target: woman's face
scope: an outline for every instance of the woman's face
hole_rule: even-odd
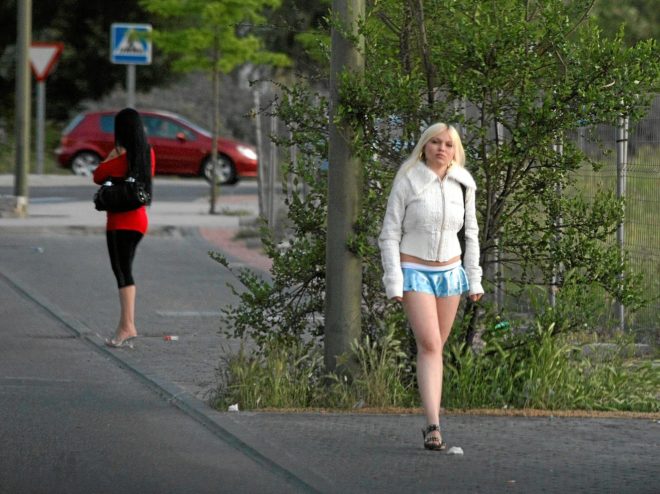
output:
[[[426,163],[428,166],[436,168],[449,166],[453,159],[455,154],[454,144],[448,130],[444,130],[431,138],[424,147],[424,154]]]

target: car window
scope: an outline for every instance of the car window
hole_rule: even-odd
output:
[[[100,126],[102,131],[106,133],[114,133],[114,116],[112,115],[102,115],[100,118]]]
[[[64,135],[68,134],[74,130],[80,123],[83,119],[84,118],[84,114],[80,114],[76,115],[67,125],[63,130],[62,132]]]
[[[170,139],[176,139],[177,134],[183,132],[187,140],[194,140],[194,135],[191,131],[171,120],[163,118],[151,116],[145,116],[143,119],[148,136]]]

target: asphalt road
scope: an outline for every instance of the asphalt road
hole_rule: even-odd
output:
[[[19,293],[0,276],[0,332],[2,344],[0,350],[0,494],[55,493],[87,494],[92,493],[155,493],[290,492],[297,489],[280,475],[265,468],[235,446],[212,435],[203,426],[172,406],[120,367],[115,360],[94,350],[85,340],[74,338],[60,322],[38,304]],[[100,295],[97,304],[88,305],[88,313],[94,312],[103,302]]]
[[[60,178],[44,177],[38,197],[35,189],[31,219],[0,218],[0,494],[45,493],[82,493],[327,492],[571,493],[660,493],[660,419],[487,417],[450,414],[443,416],[443,432],[449,446],[461,446],[464,456],[423,451],[420,431],[422,416],[349,413],[220,413],[205,404],[215,384],[226,339],[220,332],[220,310],[235,298],[226,284],[232,280],[228,272],[209,258],[207,250],[227,248],[238,220],[232,215],[209,216],[203,200],[204,183],[157,179],[187,199],[153,204],[149,214],[155,226],[140,244],[134,267],[138,289],[137,322],[141,336],[134,350],[107,350],[101,339],[112,332],[118,316],[117,294],[106,251],[101,214],[92,211],[86,183],[74,179],[59,192]],[[254,210],[256,198],[225,193],[223,207]],[[162,189],[159,203],[168,201],[167,187]],[[179,335],[177,342],[164,341],[163,335]],[[200,231],[214,229],[218,235],[201,236]],[[62,195],[64,204],[49,204]],[[237,192],[251,184],[238,184]]]
[[[65,183],[68,176],[63,176],[54,185],[47,187],[29,187],[30,200],[34,203],[76,201],[91,201],[91,196],[98,187],[92,183],[91,176],[88,180],[71,176],[73,185]],[[176,201],[192,201],[209,195],[209,184],[201,178],[188,178],[156,177],[154,184],[154,200],[169,202]],[[236,195],[257,194],[257,184],[255,179],[244,179],[234,186],[220,186],[220,194],[229,196]],[[0,184],[0,195],[12,195],[14,191],[12,184]]]
[[[102,347],[103,338],[112,334],[118,318],[117,291],[107,256],[104,234],[100,228],[76,230],[54,228],[41,231],[2,230],[0,239],[0,494],[45,493],[170,493],[241,492],[288,492],[306,490],[302,482],[219,428],[209,427],[163,398],[163,389],[154,384],[155,378],[176,390],[206,400],[214,388],[221,351],[227,342],[220,332],[220,308],[236,298],[227,286],[230,274],[207,255],[212,247],[190,227],[175,231],[155,230],[141,242],[133,269],[138,287],[137,324],[141,334],[138,350],[121,356]],[[31,188],[31,203],[66,202],[77,208],[95,187],[76,183]],[[160,201],[196,201],[209,190],[203,181],[157,181]],[[243,196],[255,186],[248,183],[221,191],[226,197],[235,191]],[[181,339],[173,345],[164,341],[163,335],[176,335]]]

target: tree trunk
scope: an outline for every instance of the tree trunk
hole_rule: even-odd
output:
[[[344,70],[360,75],[364,74],[363,39],[359,40],[360,46],[356,46],[342,35],[342,30],[333,27],[332,38],[329,143],[328,215],[326,261],[325,354],[325,366],[329,372],[337,369],[337,357],[349,352],[351,342],[360,336],[361,328],[361,290],[362,284],[361,261],[354,253],[350,252],[347,245],[358,217],[361,199],[362,177],[361,165],[352,148],[356,135],[349,122],[336,122],[340,77]],[[357,35],[357,21],[365,15],[365,0],[333,0],[332,10],[347,32]]]
[[[415,14],[419,30],[419,37],[420,49],[426,77],[427,87],[427,100],[429,107],[433,106],[435,99],[435,69],[431,57],[431,52],[428,40],[425,24],[425,20],[423,0],[412,0],[411,5],[411,9]]]

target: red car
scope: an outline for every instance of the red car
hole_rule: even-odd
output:
[[[212,174],[212,160],[211,156],[212,140],[211,133],[175,113],[155,110],[151,111],[140,111],[148,138],[149,143],[153,146],[157,157],[156,174],[169,174],[202,176],[210,182]],[[81,112],[63,130],[60,145],[55,151],[60,166],[70,168],[76,175],[89,175],[114,147],[114,118],[116,111]],[[218,138],[218,159],[216,174],[218,182],[224,184],[234,184],[242,177],[256,177],[258,162],[256,150],[253,146],[244,143],[223,138]]]

